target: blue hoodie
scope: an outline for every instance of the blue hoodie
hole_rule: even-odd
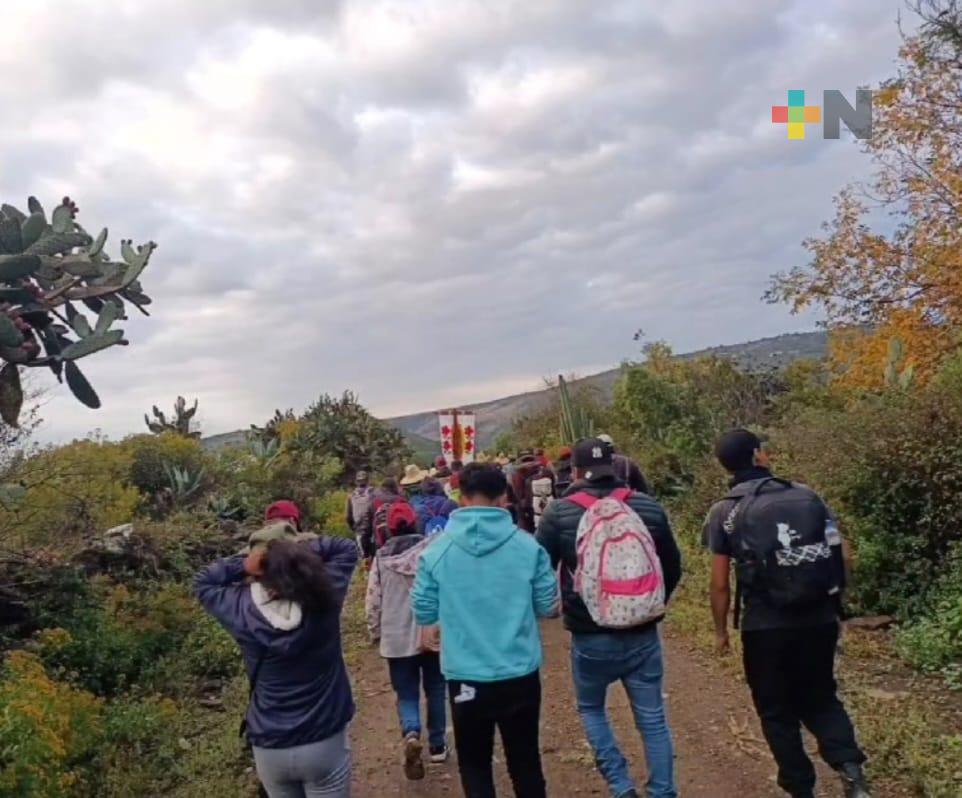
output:
[[[320,538],[306,544],[325,561],[337,599],[337,609],[323,614],[305,613],[299,624],[293,629],[277,628],[255,604],[243,568],[243,557],[237,556],[217,561],[200,572],[195,578],[194,591],[204,608],[224,626],[240,645],[249,679],[262,657],[254,692],[247,714],[249,740],[255,747],[272,749],[287,748],[321,741],[340,731],[350,722],[355,710],[341,646],[340,612],[359,554],[354,540],[334,538]]]
[[[507,510],[494,507],[466,507],[453,512],[443,533],[421,555],[411,602],[419,626],[441,625],[441,666],[447,680],[489,682],[522,677],[541,668],[542,648],[537,618],[557,615],[559,603],[558,585],[547,554],[531,535],[517,528]]]

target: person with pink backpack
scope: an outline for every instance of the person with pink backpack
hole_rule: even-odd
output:
[[[664,509],[647,494],[633,491],[616,477],[611,447],[596,437],[577,442],[572,451],[573,483],[561,497],[547,506],[536,537],[548,553],[553,567],[560,569],[564,624],[572,634],[572,671],[579,714],[598,766],[614,798],[639,798],[627,761],[619,749],[607,716],[606,701],[609,686],[619,680],[625,687],[638,729],[643,737],[648,768],[647,798],[677,798],[673,764],[673,745],[664,707],[662,650],[657,626],[664,616],[668,600],[681,578],[681,556]]]

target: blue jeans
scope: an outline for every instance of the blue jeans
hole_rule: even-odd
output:
[[[398,710],[403,737],[413,732],[421,734],[420,700],[422,683],[427,700],[427,722],[429,733],[429,744],[432,749],[446,745],[446,710],[445,681],[441,673],[439,655],[435,653],[423,653],[410,657],[388,659],[391,682],[397,697]]]
[[[653,626],[637,633],[573,634],[571,648],[572,670],[579,712],[587,737],[595,753],[597,766],[607,782],[613,796],[621,796],[635,788],[626,760],[618,747],[606,712],[606,698],[609,685],[621,680],[628,696],[636,724],[643,737],[648,771],[647,798],[678,798],[673,771],[674,757],[672,740],[666,717],[662,691],[663,673],[662,650],[657,628]]]

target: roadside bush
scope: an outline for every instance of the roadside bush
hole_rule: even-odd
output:
[[[130,472],[130,483],[146,497],[151,497],[169,485],[164,465],[175,466],[185,470],[191,474],[196,474],[202,469],[209,469],[212,460],[199,441],[173,432],[165,432],[159,435],[147,434],[131,436],[118,444],[122,451],[129,454],[131,459]]]
[[[783,423],[776,436],[776,450],[784,456],[779,463],[783,471],[818,488],[842,517],[844,529],[857,551],[857,577],[852,595],[861,610],[896,614],[905,619],[919,618],[930,603],[932,591],[951,546],[962,538],[962,393],[939,384],[929,389],[865,397],[843,410],[812,408]]]
[[[236,643],[217,621],[205,612],[197,612],[194,616],[190,629],[176,651],[165,657],[154,675],[154,681],[159,685],[169,685],[173,688],[197,678],[228,679],[241,673],[241,657]]]
[[[8,654],[0,681],[0,797],[5,798],[56,798],[81,793],[86,781],[83,765],[98,749],[104,734],[104,713],[102,701],[89,693],[51,679],[36,655],[21,651]]]
[[[157,665],[158,661],[181,641],[202,614],[184,586],[166,586],[152,592],[132,591],[120,584],[109,591],[102,606],[82,611],[68,621],[62,629],[45,630],[38,635],[41,657],[45,665],[60,678],[102,696],[112,696],[134,685],[143,685]]]
[[[171,699],[152,696],[141,699],[119,699],[106,704],[103,723],[103,742],[94,761],[90,763],[88,781],[93,785],[87,794],[101,798],[128,798],[132,796],[167,794],[169,785],[173,782],[177,761],[184,754],[179,744],[177,720],[181,708]]]
[[[343,467],[336,457],[328,456],[314,456],[304,452],[294,452],[284,449],[270,459],[260,458],[246,449],[228,449],[219,456],[216,466],[216,483],[221,486],[219,495],[225,506],[240,508],[242,518],[260,519],[267,505],[279,499],[293,499],[307,514],[306,523],[316,525],[323,523],[325,516],[315,517],[313,511],[314,500],[330,491],[335,484]]]
[[[12,548],[56,546],[61,552],[64,547],[77,546],[84,537],[130,521],[140,501],[140,494],[129,482],[131,458],[120,446],[94,439],[75,442],[63,447],[47,449],[21,463],[6,479],[22,483],[27,488],[25,498],[14,506],[0,506],[0,541]]]
[[[349,495],[349,491],[331,491],[312,501],[311,510],[311,515],[318,525],[317,530],[323,534],[337,537],[352,538],[354,533],[347,524],[346,509]]]
[[[714,356],[691,359],[676,359],[665,344],[651,344],[644,349],[647,359],[644,363],[627,366],[615,388],[614,403],[617,439],[639,460],[656,493],[667,498],[691,489],[699,470],[710,456],[716,439],[724,430],[740,426],[758,427],[767,424],[772,416],[774,397],[785,388],[774,375],[748,373],[741,370],[732,361]]]
[[[914,666],[924,671],[941,673],[955,689],[962,689],[962,545],[957,545],[948,559],[948,563],[931,593],[930,609],[926,617],[909,622],[897,635],[897,647],[901,655]]]

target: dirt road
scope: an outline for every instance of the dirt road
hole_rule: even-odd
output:
[[[681,798],[768,798],[783,795],[774,784],[774,771],[762,742],[743,686],[722,673],[716,665],[698,656],[683,640],[670,636],[666,640],[668,706],[677,754],[677,775]],[[393,695],[387,682],[386,666],[374,651],[366,651],[353,669],[359,714],[352,728],[355,754],[355,795],[363,798],[385,796],[410,796],[420,798],[461,795],[455,762],[430,770],[424,782],[405,782],[399,763],[399,735]],[[542,711],[542,746],[550,796],[607,796],[607,788],[595,768],[574,707],[568,656],[568,635],[557,621],[544,624],[546,659],[544,671],[545,699]],[[622,690],[612,690],[612,713],[614,726],[640,786],[645,782],[643,750]],[[496,763],[500,795],[513,796],[501,758]],[[839,786],[831,774],[826,776],[821,795],[839,795]]]

